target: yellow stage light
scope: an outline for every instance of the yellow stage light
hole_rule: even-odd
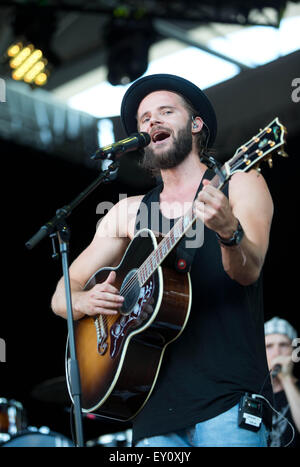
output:
[[[42,72],[38,74],[34,80],[34,81],[37,86],[41,86],[45,84],[46,84],[48,77],[46,73]]]
[[[23,48],[21,50],[15,57],[11,59],[9,63],[11,68],[15,69],[19,67],[31,54],[33,50],[33,47],[30,43],[30,45]]]
[[[12,69],[12,78],[19,81],[23,80],[27,83],[31,84],[35,83],[35,85],[40,86],[46,84],[48,77],[49,71],[44,69],[48,63],[40,49],[35,49],[34,45],[30,44],[25,46],[20,42],[19,42],[10,46],[7,51],[7,55],[10,59],[9,64]]]
[[[38,74],[44,70],[45,66],[45,62],[43,61],[39,61],[25,74],[24,79],[25,82],[30,83],[36,78]]]
[[[10,57],[15,57],[20,51],[23,47],[23,45],[20,41],[18,44],[15,44],[11,45],[7,51],[7,55]]]

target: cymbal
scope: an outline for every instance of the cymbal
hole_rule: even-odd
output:
[[[40,401],[49,403],[54,403],[62,405],[70,405],[71,401],[67,388],[67,384],[65,376],[57,377],[45,381],[37,385],[33,390],[31,394],[32,397]]]

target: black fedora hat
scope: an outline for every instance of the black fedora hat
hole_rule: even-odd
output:
[[[128,135],[137,132],[137,122],[136,118],[138,107],[143,98],[154,91],[163,90],[171,91],[180,94],[190,102],[197,112],[197,115],[201,117],[209,131],[207,146],[210,147],[215,140],[217,131],[217,121],[215,112],[211,103],[203,91],[191,82],[183,78],[174,75],[166,74],[154,74],[136,80],[127,90],[123,98],[121,106],[121,120],[125,131]]]

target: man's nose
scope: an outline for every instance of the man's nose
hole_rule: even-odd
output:
[[[150,127],[154,127],[153,126],[163,122],[163,120],[161,116],[162,115],[157,114],[153,114],[150,119]]]
[[[281,353],[281,347],[278,345],[276,345],[273,350],[273,356],[275,357],[281,355],[282,351]]]

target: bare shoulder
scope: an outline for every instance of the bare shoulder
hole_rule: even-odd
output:
[[[229,199],[233,209],[239,205],[252,206],[259,210],[260,208],[269,210],[271,215],[273,211],[273,201],[267,184],[264,177],[255,170],[252,170],[246,173],[242,172],[238,172],[230,179],[229,186]]]
[[[134,223],[139,204],[143,196],[135,196],[122,199],[116,204],[111,206],[107,204],[108,211],[99,222],[93,239],[86,249],[75,259],[70,268],[70,272],[71,278],[75,280],[83,286],[95,271],[104,266],[116,266],[120,261],[130,241],[134,234]]]
[[[131,240],[134,236],[136,217],[143,195],[138,195],[136,196],[128,197],[121,200],[116,206],[117,211],[120,218],[123,226],[127,229],[127,235]]]
[[[140,203],[144,195],[137,195],[135,196],[127,197],[120,200],[116,205],[117,208],[123,210],[125,209],[127,212],[131,212],[136,215],[138,209],[140,205]]]
[[[102,219],[99,225],[98,230],[98,234],[102,234],[113,235],[121,238],[126,237],[132,239],[134,235],[134,230],[136,217],[143,195],[134,196],[123,198],[111,208],[108,212]]]

